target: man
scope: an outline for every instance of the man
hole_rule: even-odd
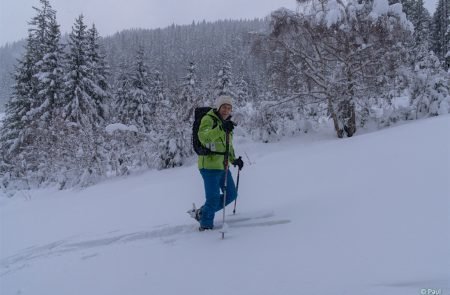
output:
[[[222,153],[226,152],[226,134],[229,133],[229,148],[228,163],[224,162],[224,154],[212,154],[198,157],[198,167],[204,183],[206,201],[200,209],[193,209],[191,214],[200,224],[199,230],[201,231],[213,229],[215,213],[223,208],[224,189],[225,173],[226,165],[232,164],[242,170],[244,164],[241,158],[236,159],[232,142],[233,135],[234,123],[230,120],[232,111],[233,101],[230,96],[221,96],[216,99],[215,108],[211,109],[202,119],[199,127],[198,136],[201,143],[212,151]],[[226,205],[234,201],[237,196],[236,188],[230,170],[228,170],[227,178],[226,201]]]

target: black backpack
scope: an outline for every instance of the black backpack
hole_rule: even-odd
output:
[[[200,125],[202,118],[213,108],[209,107],[198,107],[196,108],[195,109],[195,114],[193,126],[192,131],[192,142],[193,148],[197,155],[203,155],[220,154],[222,155],[226,153],[212,151],[201,143],[198,137],[198,133]],[[213,128],[215,128],[218,124],[217,120],[214,116],[210,116],[213,118],[214,123]]]

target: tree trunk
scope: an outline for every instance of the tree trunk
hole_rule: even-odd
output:
[[[339,116],[341,120],[343,127],[344,130],[348,137],[352,137],[356,131],[356,124],[355,109],[354,105],[351,101],[347,100],[345,100],[339,103]]]
[[[344,132],[343,125],[341,124],[340,123],[337,115],[333,106],[333,103],[331,97],[329,97],[328,100],[328,112],[331,117],[333,120],[335,130],[337,134],[338,138],[343,138]]]

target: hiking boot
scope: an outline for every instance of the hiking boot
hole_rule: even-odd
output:
[[[200,232],[206,231],[213,230],[213,227],[206,227],[200,226],[199,229]]]

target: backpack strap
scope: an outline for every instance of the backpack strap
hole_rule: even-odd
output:
[[[218,118],[210,114],[206,114],[209,116],[213,119],[213,125],[212,129],[216,128],[218,125]]]
[[[218,121],[219,119],[217,117],[210,114],[206,114],[209,116],[213,119],[213,125],[212,129],[216,128],[218,125]],[[210,154],[223,155],[227,154],[225,153],[227,152],[221,152],[211,151],[210,149]]]

